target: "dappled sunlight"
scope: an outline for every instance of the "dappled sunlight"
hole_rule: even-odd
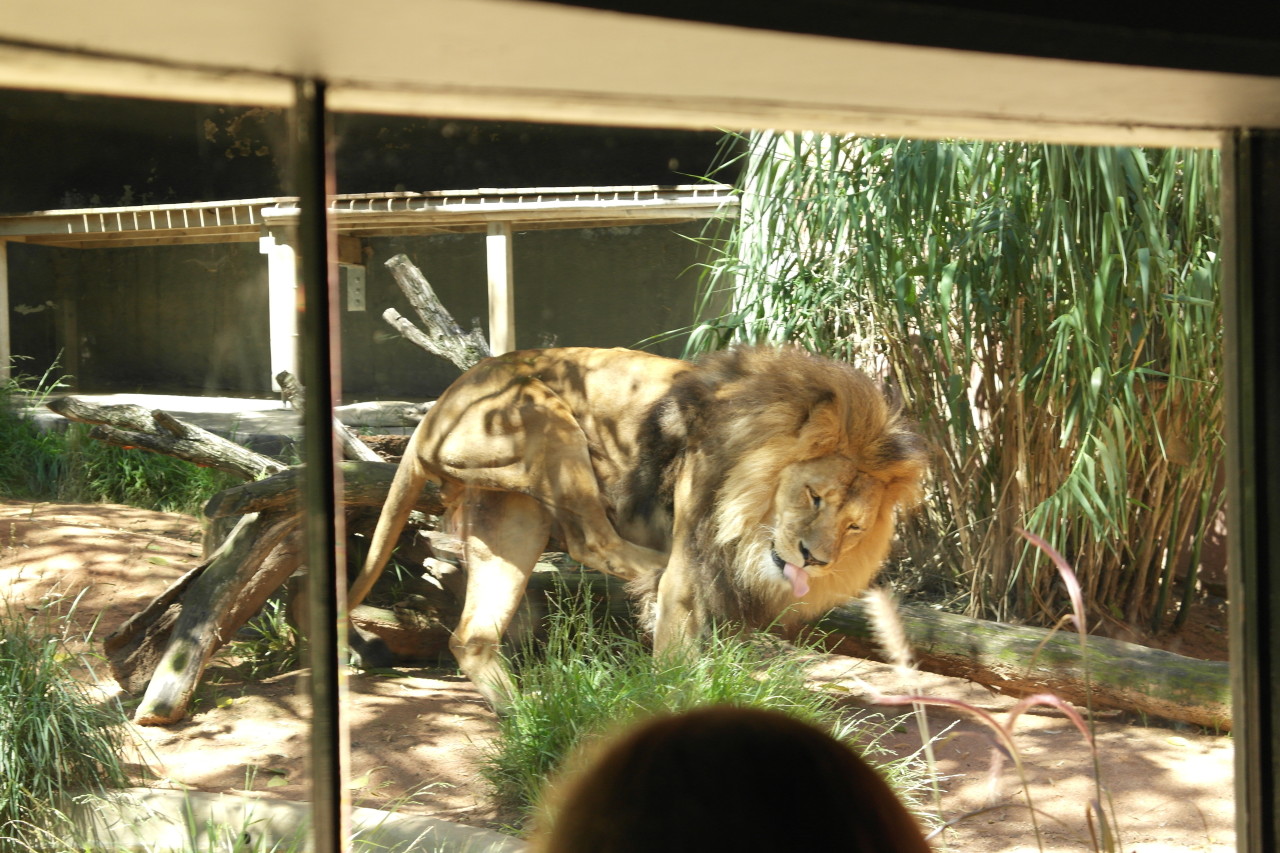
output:
[[[511,819],[494,809],[480,773],[480,750],[497,733],[497,720],[469,681],[447,669],[398,669],[348,675],[351,752],[349,791],[354,803],[489,827]],[[124,508],[0,502],[0,578],[13,605],[27,609],[86,590],[72,617],[100,641],[197,562],[199,523],[194,518]],[[131,727],[151,770],[145,784],[300,801],[310,799],[309,701],[306,670],[248,682],[228,664],[217,663],[202,678],[187,719],[167,727]],[[1096,729],[1104,781],[1113,798],[1126,853],[1177,850],[1226,851],[1234,848],[1232,739],[1193,729],[1137,725],[1119,713],[1099,714]],[[1036,849],[1016,773],[1008,760],[992,785],[991,741],[985,728],[952,708],[929,708],[928,719],[943,785],[943,812],[950,819],[996,805],[962,820],[948,835],[949,849],[985,853]],[[1060,712],[1038,709],[1020,716],[1013,732],[1025,763],[1033,803],[1047,815],[1040,820],[1046,851],[1085,849],[1085,809],[1093,794],[1092,760],[1082,734]],[[972,683],[929,673],[903,674],[891,666],[854,657],[814,655],[808,673],[811,682],[840,693],[851,707],[894,718],[903,710],[872,705],[872,694],[917,693],[960,700],[999,717],[1016,702]],[[889,731],[881,743],[900,756],[918,750],[921,736],[909,718]]]
[[[1095,724],[1102,779],[1118,819],[1124,851],[1234,850],[1233,740],[1184,726],[1137,725],[1118,713],[1103,712]],[[972,851],[1035,850],[1022,787],[1012,761],[999,761],[1000,773],[992,776],[993,741],[987,728],[959,709],[929,707],[927,717],[940,773],[944,778],[943,812],[948,821],[975,811],[946,834],[952,849]],[[1088,849],[1086,811],[1095,794],[1092,757],[1085,739],[1067,717],[1056,711],[1040,709],[1019,716],[1013,733],[1024,763],[1030,799],[1043,816],[1040,823],[1047,850]],[[882,694],[907,692],[961,701],[1001,717],[1017,700],[990,692],[975,684],[928,673],[902,674],[890,665],[834,656],[816,664],[811,674],[815,681],[838,686],[853,706],[898,715],[903,708],[880,708],[870,702],[872,688]],[[906,719],[883,743],[898,754],[918,748],[921,740],[913,719]]]
[[[0,501],[0,585],[5,599],[28,606],[51,605],[58,614],[70,609],[73,632],[102,639],[200,560],[200,524],[195,518],[111,505],[59,505]]]

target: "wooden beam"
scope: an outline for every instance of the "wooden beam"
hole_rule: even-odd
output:
[[[342,264],[365,266],[366,262],[364,247],[364,241],[358,237],[344,236],[339,235],[337,239],[338,253],[338,261]]]
[[[512,232],[510,221],[498,221],[489,223],[486,240],[489,304],[489,329],[490,347],[492,354],[497,355],[516,349]]]

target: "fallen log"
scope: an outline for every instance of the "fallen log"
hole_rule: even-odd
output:
[[[1232,716],[1229,665],[1224,662],[1199,660],[1118,640],[1089,636],[1083,651],[1077,634],[984,621],[913,605],[900,605],[898,610],[919,668],[931,672],[969,680],[1008,695],[1023,696],[1046,692],[1079,706],[1125,710],[1224,731],[1231,730]],[[830,611],[817,625],[821,631],[836,632],[831,650],[860,657],[881,658],[867,608],[860,600]]]
[[[297,518],[293,514],[267,513],[245,515],[206,565],[181,593],[181,609],[167,630],[167,645],[155,666],[142,701],[132,717],[138,725],[164,725],[183,719],[198,681],[211,657],[298,566],[298,550],[294,542],[278,556],[272,554],[297,527]],[[125,673],[125,680],[137,681],[133,673]]]
[[[208,566],[206,561],[189,570],[140,611],[134,614],[104,640],[103,650],[113,677],[126,692],[137,693],[144,691],[159,661],[181,608],[180,600],[190,586]]]
[[[398,427],[415,427],[421,420],[432,404],[431,402],[415,403],[404,401],[368,401],[334,407],[335,416],[346,426],[372,428],[393,426]]]
[[[296,511],[299,504],[299,491],[304,470],[301,465],[260,480],[226,489],[213,496],[204,506],[204,516],[213,519],[266,511]],[[379,507],[385,502],[397,465],[381,461],[367,462],[346,461],[338,464],[337,468],[341,472],[344,490],[342,501],[347,506]],[[438,484],[428,482],[414,508],[430,515],[440,515],[443,510]]]
[[[302,471],[299,467],[263,480],[225,490],[211,499],[204,512],[214,522],[238,518],[231,532],[209,559],[192,569],[126,622],[104,642],[104,651],[115,680],[128,692],[153,694],[160,689],[178,700],[156,699],[156,710],[150,709],[141,724],[162,724],[180,719],[185,710],[183,692],[195,686],[209,659],[301,565],[297,541],[300,534],[295,524],[279,544],[271,545],[278,532],[256,520],[260,517],[296,520],[297,489]],[[379,506],[384,501],[396,468],[388,463],[340,462],[344,475],[346,505],[350,508]],[[199,658],[193,655],[183,675],[166,679],[154,678],[163,667],[162,660],[181,653],[181,645],[174,645],[175,628],[181,618],[183,626],[177,636],[199,637]],[[428,487],[415,507],[429,516],[441,511],[438,490]],[[353,613],[356,628],[382,626],[388,620],[377,613]],[[461,605],[445,602],[445,610],[454,611]],[[416,637],[396,641],[421,644]],[[410,618],[409,623],[420,627],[422,621]],[[262,542],[253,541],[256,536],[266,536]],[[217,577],[202,578],[208,572]]]
[[[1076,634],[977,620],[909,604],[897,608],[919,668],[929,672],[969,680],[1010,696],[1048,692],[1081,707],[1117,709],[1226,731],[1232,727],[1228,663],[1198,660],[1131,643],[1091,635],[1083,655]],[[352,614],[358,625],[382,638],[390,650],[406,663],[435,658],[444,652],[462,591],[449,591],[447,581],[443,589],[416,585],[411,596],[389,609],[364,605]],[[512,622],[511,635],[540,636],[551,599],[587,584],[615,624],[624,624],[631,618],[623,581],[594,571],[558,571],[542,563],[532,576],[518,617]],[[815,627],[827,635],[824,647],[834,653],[881,660],[865,605],[857,601],[829,612]]]
[[[207,560],[187,572],[104,640],[103,650],[113,677],[126,692],[134,694],[144,693],[161,659],[168,648],[173,629],[182,611],[182,597],[211,564]],[[245,585],[242,595],[222,619],[218,632],[220,637],[230,637],[244,625],[300,564],[298,534],[295,529],[270,554]]]
[[[124,447],[135,447],[175,457],[205,467],[215,468],[249,480],[286,470],[287,465],[159,410],[150,410],[133,404],[115,405],[98,405],[72,397],[61,397],[47,402],[48,409],[70,420],[95,425],[90,434],[91,438]]]
[[[1083,654],[1076,634],[976,620],[915,605],[901,605],[898,611],[921,670],[972,681],[1008,695],[1019,696],[1048,692],[1081,707],[1118,709],[1225,731],[1231,728],[1229,665],[1224,662],[1198,660],[1131,643],[1090,636]],[[449,616],[457,605],[446,591],[416,590],[412,599],[390,610],[371,609],[361,614],[365,627],[380,635],[393,651],[411,661],[419,654],[436,655],[448,646]],[[623,582],[593,571],[556,572],[545,566],[533,574],[520,614],[512,623],[512,634],[540,635],[550,598],[588,583],[605,602],[609,618],[623,624],[630,618]],[[859,600],[830,612],[816,627],[829,634],[824,647],[835,653],[874,659],[881,658],[865,606]]]
[[[465,577],[456,577],[463,584],[451,583],[448,577],[439,582],[441,565],[438,561],[427,561],[436,564],[427,570],[438,579],[430,582],[417,578],[401,578],[399,599],[392,604],[361,604],[351,612],[352,622],[367,634],[378,637],[395,660],[396,665],[412,665],[452,660],[448,642],[463,608]],[[589,570],[562,571],[554,565],[565,555],[547,553],[533,571],[519,608],[508,629],[507,641],[512,647],[522,648],[526,642],[545,641],[549,614],[559,596],[589,592],[595,618],[607,622],[612,629],[632,624],[634,617],[624,582],[614,577]]]

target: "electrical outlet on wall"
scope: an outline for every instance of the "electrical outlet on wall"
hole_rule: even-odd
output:
[[[346,290],[346,306],[348,311],[366,311],[366,292],[365,288],[366,270],[364,266],[347,264],[341,264],[340,269],[342,274],[341,278]]]

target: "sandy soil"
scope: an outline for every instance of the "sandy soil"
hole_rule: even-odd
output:
[[[114,506],[35,504],[0,501],[0,585],[11,606],[26,608],[81,595],[72,618],[98,642],[198,559],[199,525],[193,518]],[[401,669],[394,677],[353,673],[350,678],[351,792],[357,804],[428,814],[471,825],[501,828],[505,819],[489,804],[476,757],[495,730],[493,715],[467,682],[449,671]],[[135,728],[150,786],[184,786],[211,792],[250,791],[259,796],[297,800],[307,799],[308,706],[303,673],[289,673],[259,682],[239,681],[224,667],[206,679],[191,717],[171,727]],[[1119,822],[1124,851],[1227,851],[1234,850],[1232,741],[1229,737],[1188,729],[1140,726],[1114,715],[1097,721],[1100,772]],[[984,729],[970,720],[930,710],[930,731],[945,731],[934,749],[943,775],[942,812],[949,819],[990,806],[946,834],[946,849],[985,852],[1038,850],[1022,791],[1007,760],[1000,775],[992,775],[992,750]],[[1089,850],[1086,811],[1094,796],[1092,756],[1079,732],[1059,713],[1023,716],[1017,728],[1031,798],[1040,816],[1043,850]],[[915,685],[902,684],[890,667],[853,658],[834,658],[815,666],[814,679],[842,683],[855,707],[869,684],[887,693],[910,689],[959,698],[997,714],[1012,703],[973,685],[927,674]],[[1220,657],[1226,647],[1222,608],[1201,607],[1192,626],[1161,644],[1188,653]],[[885,743],[897,752],[918,750],[920,736],[913,723],[898,726]],[[101,666],[106,689],[116,689]]]

